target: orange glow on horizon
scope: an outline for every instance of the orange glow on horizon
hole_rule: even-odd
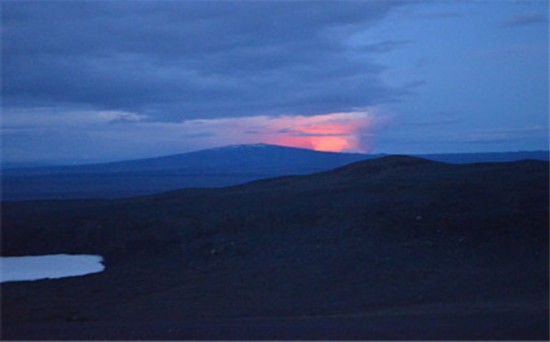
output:
[[[340,137],[323,137],[316,139],[312,139],[312,143],[314,146],[314,150],[321,151],[325,151],[340,152],[344,150],[352,148],[350,142],[344,138]]]
[[[359,136],[361,131],[367,129],[372,126],[372,119],[363,113],[337,113],[308,117],[284,117],[277,120],[276,125],[284,127],[280,134],[268,139],[268,143],[294,147],[298,147],[322,151],[338,152],[347,151],[362,151],[365,149],[360,145]]]
[[[185,121],[181,128],[182,133],[190,135],[196,144],[217,146],[237,143],[245,144],[264,143],[322,151],[339,152],[367,152],[371,150],[372,133],[384,125],[384,118],[374,117],[371,111],[359,111],[355,112],[335,113],[308,116],[296,115],[272,116],[261,116]]]

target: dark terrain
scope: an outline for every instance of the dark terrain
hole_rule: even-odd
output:
[[[330,171],[311,175],[282,177],[219,189],[189,189],[144,197],[112,200],[2,202],[2,255],[77,253],[99,254],[105,257],[106,271],[82,277],[2,284],[2,339],[433,339],[549,339],[549,285],[549,163],[540,161],[455,165],[402,156],[390,156],[349,165]]]
[[[304,149],[262,144],[254,145],[237,145],[161,157],[97,164],[61,166],[14,168],[3,165],[2,176],[2,200],[83,199],[95,198],[116,199],[147,195],[190,187],[212,188],[236,185],[251,181],[289,175],[302,175],[325,171],[354,162],[383,157],[383,154],[369,154],[322,152]],[[432,154],[420,156],[426,159],[451,163],[500,162],[530,159],[549,161],[549,151],[531,151],[529,152]]]

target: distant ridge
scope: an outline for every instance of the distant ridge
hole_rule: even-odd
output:
[[[415,156],[403,155],[387,155],[374,160],[364,161],[357,162],[342,168],[357,166],[361,165],[370,166],[382,166],[390,168],[401,167],[417,166],[418,165],[433,164],[435,162],[430,160],[423,158]]]
[[[211,160],[205,159],[206,156],[213,156],[217,154],[223,157],[235,153],[241,154],[245,152],[249,154],[248,158],[255,158],[259,155],[277,152],[278,154],[291,153],[300,158],[304,155],[347,156],[351,158],[350,162],[367,159],[373,159],[392,154],[383,153],[371,154],[321,151],[317,151],[309,149],[262,143],[256,144],[240,144],[224,146],[176,154],[138,159],[97,163],[77,164],[72,165],[32,163],[2,163],[2,170],[4,174],[39,174],[95,172],[100,171],[134,171],[138,166],[140,170],[151,169],[160,169],[186,167],[195,167],[207,164],[212,164]],[[409,156],[437,161],[457,164],[487,162],[505,162],[521,160],[550,160],[550,151],[535,151],[493,152],[463,153],[447,153],[413,154]]]
[[[338,168],[361,161],[379,159],[378,163],[352,165],[351,168],[335,171],[344,173],[355,172],[372,173],[394,168],[426,163],[430,160],[448,163],[459,164],[486,162],[507,162],[521,160],[548,160],[548,151],[497,153],[438,154],[410,156],[396,155],[325,152],[284,146],[265,144],[254,144],[250,145],[232,145],[185,153],[151,158],[97,164],[6,169],[2,170],[2,200],[103,198],[112,199],[153,194],[186,188],[209,188],[231,186],[257,180],[284,176],[313,174]]]
[[[3,170],[3,191],[2,195],[4,200],[98,198],[120,198],[152,194],[185,188],[206,188],[230,186],[261,179],[290,175],[304,175],[328,170],[361,160],[374,158],[382,156],[350,153],[322,152],[305,149],[263,144],[235,145],[161,157],[99,164]]]
[[[415,156],[436,161],[457,164],[479,163],[496,162],[507,162],[523,160],[533,160],[550,161],[550,151],[516,151],[514,152],[491,152],[469,153],[456,153],[434,154],[420,154]]]
[[[286,165],[298,165],[306,169],[310,169],[315,173],[316,163],[331,160],[339,160],[343,161],[342,165],[355,161],[383,156],[383,154],[375,154],[345,153],[321,151],[316,151],[308,149],[266,144],[251,144],[247,145],[231,145],[171,155],[132,160],[93,164],[62,166],[64,165],[4,170],[9,174],[27,175],[42,174],[56,174],[110,172],[126,172],[183,169],[200,169],[224,166],[230,166],[238,169],[278,168],[282,162]],[[329,164],[329,168],[335,166]]]

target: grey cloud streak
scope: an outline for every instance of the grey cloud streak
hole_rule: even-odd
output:
[[[522,13],[524,14],[519,14],[513,17],[502,23],[502,27],[513,28],[545,23],[548,21],[546,17],[536,13]]]
[[[147,115],[151,120],[174,121],[197,118],[232,117],[259,115],[299,114],[304,115],[345,111],[398,100],[411,92],[411,87],[391,88],[383,83],[379,77],[385,66],[374,63],[370,55],[398,47],[404,42],[370,42],[371,50],[359,47],[356,52],[345,40],[355,32],[364,31],[404,4],[396,1],[330,2],[186,2],[182,1],[32,2],[18,1],[3,3],[3,92],[4,108],[54,107],[126,111]]]

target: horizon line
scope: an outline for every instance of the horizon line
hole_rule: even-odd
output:
[[[60,160],[42,161],[38,160],[18,161],[6,161],[0,158],[0,164],[1,168],[14,168],[37,167],[91,165],[100,164],[105,164],[163,158],[195,153],[242,147],[274,147],[322,153],[337,154],[373,155],[377,156],[396,155],[416,156],[439,155],[461,155],[484,154],[526,153],[545,152],[550,154],[550,149],[524,150],[488,151],[464,152],[442,152],[414,153],[392,152],[382,152],[372,153],[345,151],[328,151],[316,150],[307,148],[264,143],[252,143],[250,144],[232,144],[198,149],[177,153],[148,156],[134,158],[112,159],[100,159]]]

